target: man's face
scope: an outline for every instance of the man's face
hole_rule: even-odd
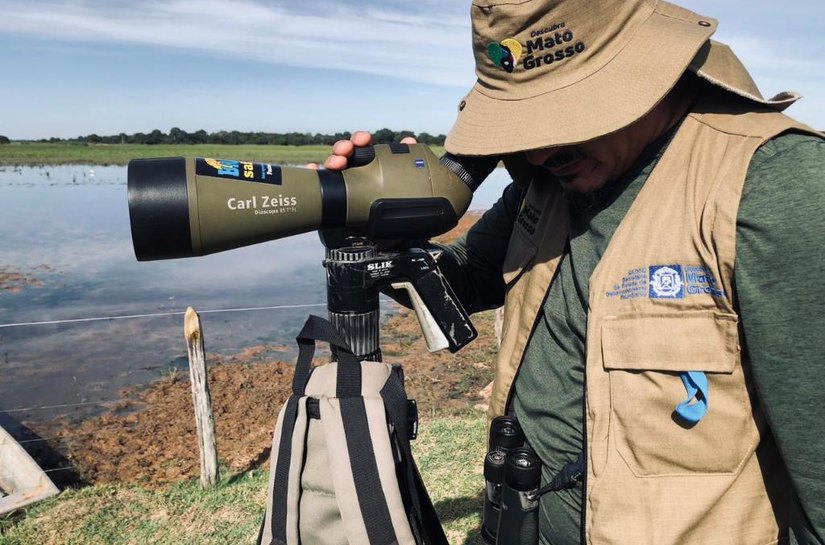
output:
[[[525,157],[532,164],[543,167],[562,182],[565,191],[587,193],[597,190],[620,177],[634,164],[649,141],[640,142],[641,138],[634,138],[632,126],[614,133],[575,145],[528,150]]]
[[[694,88],[689,86],[681,86],[667,96],[647,114],[631,124],[617,131],[579,144],[536,149],[525,152],[527,160],[532,164],[543,167],[560,180],[565,191],[571,192],[588,193],[599,189],[621,177],[635,164],[647,146],[683,118],[693,98]]]

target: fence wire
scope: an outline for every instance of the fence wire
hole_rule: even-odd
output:
[[[173,316],[184,316],[186,311],[172,311],[174,312],[151,313],[127,315],[119,315],[96,317],[89,317],[69,319],[25,322],[0,324],[0,329],[7,328],[35,326],[91,322],[158,317]],[[217,309],[197,310],[200,315],[206,314],[274,310],[308,308],[326,306],[326,303],[314,303],[310,304],[303,304],[281,305],[257,307],[246,307],[222,309]]]
[[[174,316],[184,316],[186,311],[171,311],[165,312],[73,318],[68,319],[5,323],[0,324],[0,329],[54,325],[152,318]],[[13,414],[36,411],[43,411],[119,403],[123,399],[106,399],[102,400],[24,407],[9,409],[0,409],[0,413]],[[196,311],[201,315],[210,314],[259,311],[325,307],[327,303],[313,303],[247,307],[209,309]],[[61,442],[76,437],[94,435],[94,431],[84,433],[71,433],[64,436],[40,437],[18,440],[19,444],[33,446],[38,443]],[[51,473],[77,470],[76,466],[68,465],[43,470],[46,474]],[[392,302],[389,297],[380,297],[383,303]]]

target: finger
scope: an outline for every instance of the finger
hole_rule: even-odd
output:
[[[408,136],[401,139],[400,143],[405,144],[415,144],[418,142],[417,141],[414,137]]]
[[[317,170],[321,167],[316,163],[307,163],[305,166],[305,168],[315,170]]]
[[[332,170],[344,170],[347,166],[347,158],[343,156],[337,155],[332,155],[327,158],[324,163],[325,168]]]
[[[340,140],[335,142],[333,146],[333,155],[337,156],[348,157],[352,155],[355,146],[352,141],[346,140]]]
[[[357,131],[353,133],[350,140],[355,146],[360,147],[369,145],[371,142],[371,133],[364,131]]]

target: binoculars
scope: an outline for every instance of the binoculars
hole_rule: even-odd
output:
[[[491,425],[488,448],[484,463],[485,493],[481,532],[484,542],[489,545],[534,544],[538,543],[538,521],[539,491],[541,476],[541,466],[537,458],[530,448],[526,446],[524,434],[515,417],[501,416],[494,419]]]

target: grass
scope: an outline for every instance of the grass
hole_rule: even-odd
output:
[[[206,545],[255,543],[262,515],[268,478],[266,471],[257,470],[223,479],[215,489],[203,491],[196,481],[181,482],[165,489],[156,490],[124,485],[102,485],[64,492],[12,517],[0,518],[0,545]],[[471,545],[482,544],[476,533],[480,522],[481,494],[483,479],[481,470],[484,452],[486,423],[483,415],[479,413],[462,416],[422,421],[420,437],[413,443],[419,467],[452,545]]]
[[[483,543],[478,532],[481,522],[482,493],[483,487],[483,462],[486,444],[486,419],[483,413],[473,415],[422,422],[422,431],[414,446],[414,453],[423,479],[443,525],[449,541],[453,545],[479,545]]]
[[[207,157],[288,164],[300,164],[310,162],[321,162],[331,151],[331,146],[219,145],[191,145],[187,144],[173,145],[105,144],[71,144],[26,142],[28,143],[14,143],[0,146],[0,165],[92,164],[101,165],[126,165],[130,159],[177,156],[196,157]],[[443,148],[432,148],[439,157],[443,152]]]
[[[30,509],[21,520],[0,522],[0,542],[4,545],[17,545],[168,544],[252,543],[257,534],[266,487],[266,475],[259,471],[223,481],[214,490],[204,491],[193,481],[181,483],[164,490],[151,490],[130,486],[103,485],[67,491]]]

